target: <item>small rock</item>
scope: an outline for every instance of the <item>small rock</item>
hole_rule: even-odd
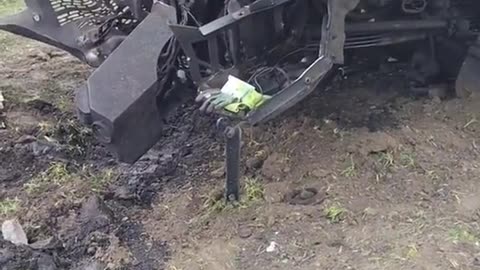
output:
[[[363,212],[365,216],[376,216],[379,212],[380,211],[374,208],[368,207],[366,208],[365,208]]]
[[[91,246],[91,248],[90,246],[87,250],[87,254],[90,255],[94,255],[96,252],[96,247]]]
[[[31,145],[34,156],[40,156],[45,155],[52,151],[54,149],[53,145],[44,142],[34,141]]]
[[[316,193],[310,190],[303,189],[300,193],[299,196],[300,199],[305,200],[312,198]]]
[[[397,148],[398,144],[397,140],[388,134],[384,132],[367,132],[369,133],[359,134],[360,139],[355,142],[355,144],[349,146],[349,152],[354,153],[352,152],[357,152],[365,156],[371,154],[383,152],[389,150],[393,150]]]
[[[318,190],[314,188],[306,188],[302,189],[297,189],[287,193],[284,197],[284,201],[290,203],[288,204],[297,205],[314,205],[321,204],[326,198],[326,194],[323,192],[318,192]]]
[[[277,242],[271,241],[269,245],[266,249],[266,252],[270,253],[276,251],[277,249],[277,245],[279,244],[275,243]]]
[[[271,215],[267,217],[267,227],[271,227],[277,223],[275,216]]]
[[[250,237],[253,233],[253,231],[250,227],[246,226],[240,226],[238,229],[238,234],[240,238],[246,238]]]
[[[264,161],[268,158],[268,155],[266,151],[262,150],[261,151],[257,151],[255,154],[255,156],[247,160],[246,164],[247,168],[254,170],[259,169],[263,166]]]
[[[35,141],[36,141],[36,137],[35,137],[31,135],[23,135],[14,142],[17,144],[26,144],[31,143]]]
[[[130,200],[135,199],[135,194],[134,194],[131,192],[129,190],[126,186],[119,186],[114,189],[113,193],[114,198],[122,200]]]
[[[92,196],[86,200],[82,206],[80,213],[79,219],[81,224],[83,225],[85,230],[89,232],[97,230],[106,226],[110,224],[112,215],[111,211],[108,208],[101,199],[97,196]]]
[[[447,86],[432,86],[428,91],[428,93],[429,97],[433,99],[437,99],[441,101],[441,99],[446,97],[448,92],[448,89],[445,87]]]
[[[480,267],[480,259],[478,258],[474,258],[473,263],[474,266]]]
[[[33,249],[41,250],[46,249],[53,249],[61,245],[56,238],[52,237],[49,237],[49,238],[42,240],[37,241],[29,245]]]
[[[16,245],[20,245],[22,244],[26,245],[28,244],[28,240],[26,235],[22,227],[18,221],[19,220],[13,219],[11,220],[7,220],[3,222],[2,227],[2,234],[4,239]]]
[[[330,173],[329,171],[322,169],[318,168],[314,170],[311,173],[311,175],[315,177],[320,179],[323,178],[327,177]]]
[[[432,98],[432,102],[435,104],[441,104],[442,101],[440,97],[436,96]]]
[[[247,168],[251,169],[252,170],[256,170],[262,167],[264,160],[261,159],[255,156],[247,160],[246,163]]]

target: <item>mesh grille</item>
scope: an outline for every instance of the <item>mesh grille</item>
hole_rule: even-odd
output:
[[[128,12],[128,7],[121,7],[113,0],[50,0],[51,5],[56,15],[58,21],[61,26],[70,23],[76,23],[79,28],[81,29],[87,26],[100,24],[111,18],[124,14]],[[136,22],[135,20],[122,18],[119,23],[126,25]]]

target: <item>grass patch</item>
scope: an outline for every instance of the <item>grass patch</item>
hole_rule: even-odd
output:
[[[24,1],[20,0],[0,0],[0,17],[4,17],[15,14],[25,9]],[[5,52],[9,52],[13,49],[18,42],[13,38],[12,34],[8,33],[4,31],[0,31],[0,51],[1,49],[0,55],[5,58]]]
[[[388,151],[386,152],[382,152],[378,154],[378,161],[383,170],[391,170],[395,165],[395,158],[392,152]]]
[[[206,211],[209,213],[218,212],[216,213],[223,211],[226,207],[227,205],[222,192],[214,191],[207,196],[204,203],[204,208],[208,210]]]
[[[82,168],[83,173],[82,177],[86,179],[88,182],[91,190],[95,192],[101,192],[106,188],[107,188],[109,184],[113,182],[118,176],[117,172],[110,168],[102,170],[102,171],[95,172],[84,167],[83,170]]]
[[[346,167],[342,172],[341,170],[341,175],[345,177],[352,177],[356,176],[357,172],[355,171],[357,170],[355,161],[354,160],[352,155],[349,155],[349,159],[347,163]]]
[[[410,246],[409,244],[406,254],[406,258],[409,259],[413,259],[417,257],[419,252],[417,246],[415,244],[411,244]]]
[[[66,112],[71,111],[74,106],[73,103],[73,97],[70,90],[66,87],[55,81],[49,81],[43,88],[40,93],[40,98],[47,101],[52,103],[55,107],[61,111]]]
[[[20,0],[0,0],[0,17],[2,17],[14,14],[19,12],[25,8],[25,4],[24,1]]]
[[[53,124],[49,122],[45,121],[42,121],[38,123],[38,127],[40,135],[49,136],[50,136],[55,133],[55,128]]]
[[[43,172],[38,176],[27,183],[24,186],[28,194],[34,194],[46,191],[49,187],[54,186],[59,186],[68,182],[72,180],[73,176],[71,172],[67,169],[67,165],[63,163],[57,162],[59,163],[53,163]]]
[[[60,185],[65,183],[71,180],[72,176],[70,172],[67,169],[67,165],[63,163],[53,163],[44,173],[42,176],[45,179],[52,182],[52,183]]]
[[[24,186],[27,193],[33,195],[46,191],[50,188],[65,186],[67,184],[75,182],[74,185],[80,187],[84,187],[80,190],[86,191],[101,192],[119,176],[116,171],[110,168],[96,171],[91,167],[85,166],[80,169],[75,169],[70,168],[64,163],[53,163],[49,168],[28,182]]]
[[[221,212],[228,209],[243,208],[248,208],[253,203],[265,200],[264,199],[265,191],[263,184],[260,179],[254,178],[245,178],[244,181],[243,193],[240,196],[240,201],[238,202],[227,203],[226,199],[224,195],[225,191],[223,189],[219,190],[218,189],[210,193],[205,199],[204,203],[204,207],[208,213]]]
[[[479,235],[472,233],[469,229],[461,227],[457,227],[452,229],[449,231],[449,239],[455,243],[468,243],[472,244],[479,245],[480,240]]]
[[[244,186],[246,201],[249,202],[263,200],[265,191],[263,185],[258,179],[254,178],[247,178],[245,181],[245,188]]]
[[[404,152],[403,151],[400,155],[400,161],[401,165],[405,168],[412,168],[412,169],[416,168],[417,164],[416,166],[415,156],[414,153]]]
[[[5,104],[21,104],[27,97],[28,99],[28,94],[26,94],[26,90],[21,87],[22,86],[14,85],[2,85],[4,86],[0,86],[0,93],[1,91],[5,99],[4,105]],[[1,38],[1,34],[2,32],[0,30],[0,49],[2,48],[3,44],[4,44],[2,39]]]
[[[434,182],[439,180],[440,178],[440,177],[435,170],[425,170],[425,173],[428,178],[432,181],[434,181]]]
[[[11,215],[16,213],[20,207],[20,201],[17,199],[6,199],[0,201],[0,214],[3,216]]]
[[[74,156],[77,155],[81,156],[85,155],[85,151],[86,147],[91,144],[93,140],[93,136],[91,130],[85,126],[80,125],[77,121],[71,120],[57,122],[58,123],[55,128],[55,137],[59,139],[60,143],[66,145],[68,153]]]
[[[476,123],[478,123],[478,119],[477,121],[476,117],[474,117],[470,119],[463,127],[465,129],[466,129],[470,126]]]
[[[48,141],[58,143],[65,147],[66,153],[73,157],[85,156],[86,152],[86,148],[93,143],[93,135],[90,129],[85,126],[80,125],[77,121],[69,119],[60,119],[57,123],[41,122],[38,125],[38,135],[44,137]]]
[[[337,223],[343,220],[347,212],[348,211],[339,204],[335,204],[325,208],[324,212],[327,219],[332,223]]]

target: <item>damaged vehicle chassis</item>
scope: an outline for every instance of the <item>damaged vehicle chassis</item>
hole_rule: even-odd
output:
[[[411,90],[421,91],[431,84],[451,85],[459,96],[467,96],[477,91],[480,53],[478,34],[480,23],[480,2],[474,0],[197,0],[26,0],[27,9],[20,13],[0,20],[0,29],[46,43],[64,50],[96,69],[76,94],[76,104],[79,118],[92,128],[95,137],[117,154],[120,161],[134,163],[162,137],[162,124],[172,110],[191,99],[192,95],[211,89],[222,88],[231,74],[245,81],[270,98],[258,107],[235,114],[216,110],[220,117],[216,124],[226,141],[226,199],[239,200],[240,158],[242,125],[257,125],[278,116],[305,98],[316,89],[323,89],[336,74],[377,67],[391,61],[407,63]]]

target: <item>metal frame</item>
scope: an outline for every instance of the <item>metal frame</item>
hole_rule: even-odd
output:
[[[302,100],[312,92],[322,81],[326,81],[331,73],[334,63],[343,63],[343,51],[345,40],[345,15],[358,4],[359,0],[328,0],[328,7],[329,12],[324,20],[322,27],[322,39],[319,45],[319,56],[315,62],[310,65],[294,82],[275,95],[270,100],[254,111],[247,115],[246,120],[248,124],[255,125],[270,120],[296,104]],[[226,201],[239,200],[239,191],[238,191],[240,176],[241,130],[240,124],[233,126],[226,126],[224,120],[219,120],[222,132],[224,133],[226,144],[226,155],[225,166],[227,170],[226,183]],[[332,19],[333,14],[338,16]],[[337,50],[339,45],[342,50]]]

